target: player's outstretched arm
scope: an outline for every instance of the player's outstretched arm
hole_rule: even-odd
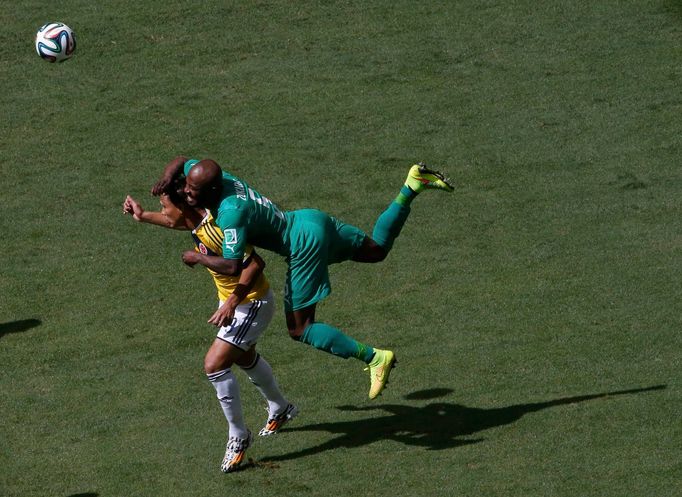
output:
[[[153,186],[151,192],[153,196],[158,196],[166,192],[175,177],[179,175],[183,170],[184,164],[188,159],[183,156],[178,156],[172,160],[165,166],[163,174],[157,182]]]
[[[123,204],[123,213],[132,215],[133,219],[140,222],[157,225],[174,229],[187,229],[182,213],[179,209],[170,209],[166,204],[160,212],[144,210],[140,204],[130,196],[127,196]]]

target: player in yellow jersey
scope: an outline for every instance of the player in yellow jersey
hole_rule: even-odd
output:
[[[232,277],[221,274],[208,267],[217,289],[221,312],[210,317],[209,322],[219,327],[217,337],[206,354],[204,368],[208,378],[216,390],[218,399],[228,422],[228,440],[225,455],[220,468],[225,473],[235,470],[245,459],[245,452],[252,442],[252,435],[244,423],[237,380],[230,368],[235,364],[242,368],[252,382],[268,402],[268,420],[258,435],[267,436],[277,433],[282,426],[298,414],[298,409],[284,398],[279,389],[271,368],[267,361],[256,352],[256,342],[269,323],[274,313],[274,297],[263,271],[265,262],[249,247],[245,254],[241,277]],[[198,253],[222,258],[223,233],[216,225],[210,213],[206,210],[190,208],[183,203],[182,198],[171,194],[160,197],[162,208],[159,212],[145,211],[136,200],[128,195],[123,205],[124,213],[131,214],[136,221],[177,229],[190,230]]]

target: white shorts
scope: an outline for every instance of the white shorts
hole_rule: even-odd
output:
[[[241,304],[236,307],[234,318],[230,324],[220,328],[217,334],[217,338],[231,344],[240,349],[247,351],[255,344],[270,322],[274,314],[275,308],[273,291],[269,289],[262,299],[250,301]],[[224,303],[220,301],[220,306]]]

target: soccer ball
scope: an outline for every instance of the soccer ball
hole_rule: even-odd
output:
[[[44,24],[36,33],[35,46],[37,52],[40,57],[50,62],[62,62],[70,58],[73,54],[76,47],[76,41],[74,32],[67,25],[57,22]]]

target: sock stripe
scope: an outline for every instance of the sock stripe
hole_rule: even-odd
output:
[[[224,376],[230,373],[232,369],[228,368],[227,369],[219,371],[212,373],[207,373],[207,377],[209,381],[213,382],[218,381]]]
[[[253,363],[248,366],[241,367],[241,369],[245,371],[253,369],[258,363],[260,359],[260,354],[258,353],[257,352],[253,362]]]

